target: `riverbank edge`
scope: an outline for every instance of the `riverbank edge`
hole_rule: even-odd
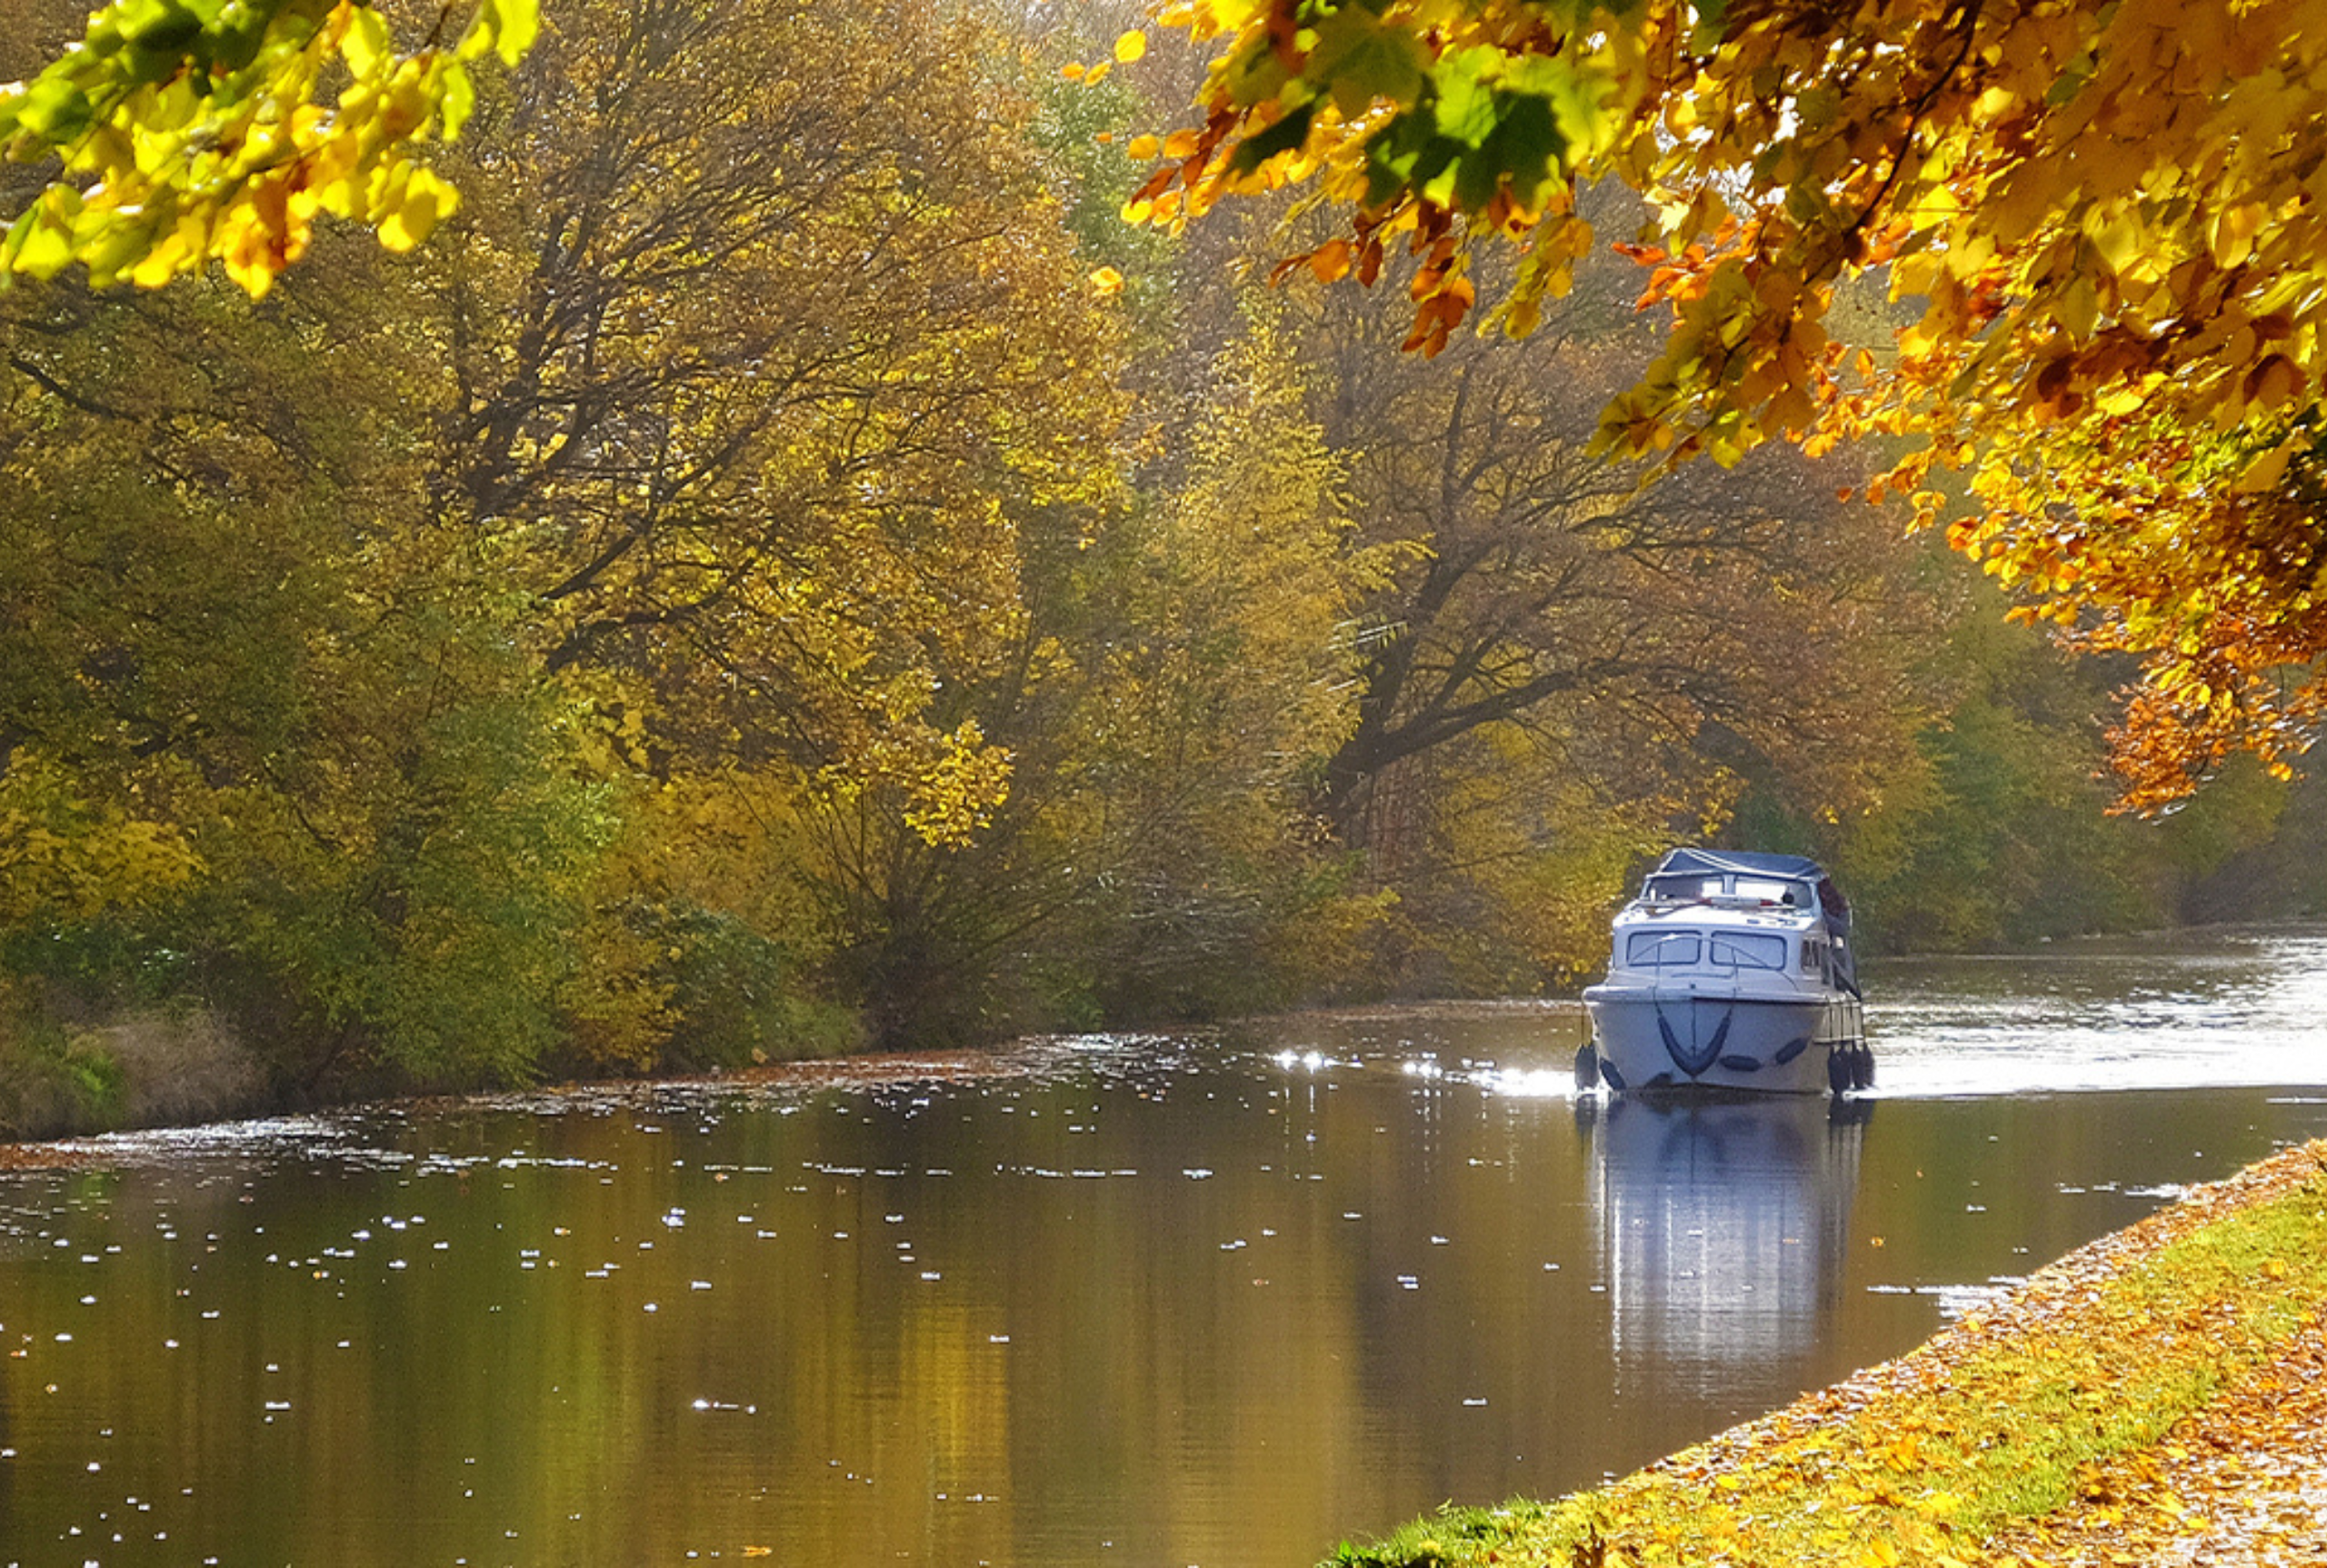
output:
[[[1367,1544],[1345,1543],[1325,1562],[1335,1568],[1543,1567],[1982,1568],[2034,1560],[1987,1545],[1999,1533],[2112,1507],[2122,1500],[2094,1481],[2104,1463],[2169,1445],[2168,1433],[2315,1332],[2327,1297],[2327,1139],[2288,1147],[2064,1257],[1913,1350],[1604,1485],[1549,1502],[1518,1499],[1495,1507],[1445,1508]]]
[[[118,1164],[146,1146],[165,1153],[170,1134],[305,1117],[488,1108],[563,1098],[652,1095],[671,1091],[719,1090],[773,1092],[832,1088],[865,1089],[1011,1075],[1033,1068],[1028,1041],[987,1049],[934,1052],[878,1052],[778,1063],[704,1073],[632,1078],[567,1081],[528,1088],[381,1098],[363,1097],[235,1118],[172,1122],[55,1137],[0,1142],[0,1172],[85,1169]]]

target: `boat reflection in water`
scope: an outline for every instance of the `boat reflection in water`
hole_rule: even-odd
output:
[[[1593,1199],[1601,1270],[1610,1295],[1611,1348],[1621,1387],[1626,1369],[1655,1369],[1659,1383],[1735,1388],[1749,1367],[1774,1368],[1813,1351],[1831,1317],[1839,1293],[1865,1124],[1873,1104],[1758,1096],[1682,1101],[1623,1097],[1602,1104],[1578,1102],[1591,1125]]]

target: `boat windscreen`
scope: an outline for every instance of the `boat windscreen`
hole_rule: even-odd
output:
[[[1626,944],[1624,962],[1630,967],[1684,966],[1693,964],[1698,961],[1701,945],[1697,934],[1683,932],[1641,932],[1631,934]]]
[[[1718,967],[1764,969],[1777,971],[1784,970],[1787,948],[1784,937],[1767,934],[1715,932],[1710,936],[1710,963]]]

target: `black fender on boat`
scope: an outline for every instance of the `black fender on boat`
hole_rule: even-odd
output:
[[[1697,1020],[1693,1009],[1687,1014],[1692,1038],[1690,1045],[1684,1048],[1664,1014],[1661,996],[1654,1003],[1657,1025],[1669,1057],[1679,1071],[1691,1080],[1698,1078],[1723,1058],[1723,1050],[1734,1018],[1735,1002],[1733,995],[1709,1039],[1699,1044],[1695,1038]],[[1692,995],[1692,1001],[1707,999]]]

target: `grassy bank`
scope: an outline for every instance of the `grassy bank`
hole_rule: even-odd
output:
[[[1369,1568],[1443,1563],[1606,1568],[1672,1564],[1676,1568],[1960,1568],[2026,1560],[1989,1544],[2015,1523],[2117,1500],[2098,1480],[2111,1462],[2161,1445],[2170,1429],[2283,1352],[2327,1304],[2327,1142],[2285,1151],[2040,1273],[2020,1290],[1908,1354],[1609,1485],[1552,1502],[1443,1511],[1369,1545],[1344,1544],[1330,1562]]]

